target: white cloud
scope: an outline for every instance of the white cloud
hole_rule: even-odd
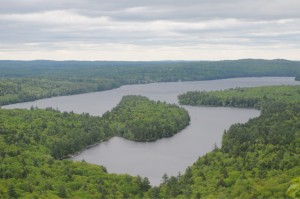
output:
[[[105,59],[109,58],[113,60],[134,59],[223,59],[243,58],[250,57],[283,58],[300,59],[299,49],[300,37],[300,0],[255,0],[251,1],[243,0],[238,1],[234,0],[213,0],[209,1],[201,0],[159,0],[148,1],[132,0],[76,0],[72,1],[64,0],[31,0],[27,1],[11,0],[4,0],[0,9],[0,59],[7,59],[15,54],[15,59],[34,58],[39,58],[47,59],[46,55],[54,59],[69,59],[74,55],[73,59]],[[278,53],[282,48],[282,54]]]
[[[4,14],[0,15],[0,20],[3,21],[7,21],[23,23],[37,23],[47,25],[75,25],[80,24],[93,25],[105,23],[107,24],[108,22],[108,17],[98,17],[92,18],[81,15],[75,13],[70,11],[60,10],[53,10],[55,11],[39,12],[35,13],[15,14]]]

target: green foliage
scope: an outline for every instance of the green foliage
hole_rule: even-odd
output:
[[[287,195],[292,198],[299,198],[300,196],[300,177],[299,177],[297,178],[296,178],[292,180],[292,184],[290,186],[287,191]]]
[[[147,188],[139,180],[145,181],[142,179],[125,175],[107,174],[104,169],[100,166],[88,164],[84,162],[75,162],[67,160],[60,161],[52,158],[51,156],[40,153],[33,153],[29,150],[24,152],[20,152],[16,157],[7,155],[3,158],[2,156],[1,172],[10,171],[12,176],[8,177],[2,176],[0,179],[0,198],[12,198],[16,197],[29,198],[114,198],[131,198],[142,195],[143,191],[147,191]],[[35,166],[34,160],[38,160],[38,166]],[[26,175],[21,174],[26,170]]]
[[[96,91],[100,91],[114,88],[120,85],[113,81],[115,80],[103,78],[90,78],[92,79],[72,78],[67,79],[59,78],[44,78],[26,78],[0,79],[0,105],[2,105],[20,102],[38,100],[36,99],[47,98],[62,95],[69,95],[90,92]]]
[[[148,100],[146,97],[138,96],[124,96],[118,106],[110,112],[104,114],[102,118],[106,121],[109,121],[108,126],[116,135],[124,137],[128,139],[139,141],[152,141],[164,137],[169,137],[176,133],[180,130],[186,127],[189,123],[190,119],[188,113],[184,108],[180,108],[176,105],[169,105],[164,102],[156,102]]]
[[[300,155],[300,107],[299,86],[274,86],[268,87],[240,89],[232,89],[224,91],[210,92],[190,92],[179,97],[180,100],[186,104],[199,105],[222,105],[244,107],[261,107],[263,110],[260,117],[252,119],[245,124],[238,124],[231,126],[229,130],[224,133],[222,141],[222,147],[211,152],[200,158],[191,167],[186,170],[185,174],[170,181],[170,178],[158,188],[160,198],[252,198],[284,198],[289,197],[294,198],[299,197]],[[256,102],[249,105],[245,106],[247,100],[255,98]],[[224,103],[225,100],[241,99],[229,104]],[[147,194],[151,199],[153,191],[150,189]],[[208,99],[214,99],[213,104]]]
[[[120,103],[111,113],[107,113],[102,117],[97,117],[86,114],[77,115],[73,113],[61,112],[49,108],[45,110],[36,109],[26,110],[10,110],[0,109],[0,198],[15,198],[19,197],[26,198],[127,198],[142,197],[144,192],[147,192],[150,187],[148,178],[134,177],[126,175],[107,174],[106,169],[101,166],[92,165],[85,162],[75,162],[68,160],[58,160],[64,158],[83,149],[92,144],[108,139],[113,136],[121,136],[139,141],[147,139],[154,140],[165,136],[164,132],[168,132],[172,126],[171,133],[175,133],[188,124],[189,120],[188,114],[185,110],[174,105],[168,105],[164,103],[151,101],[144,97],[138,96],[127,96],[122,99]],[[124,132],[127,129],[134,134],[133,138],[121,133],[114,127],[124,125]],[[149,132],[148,128],[154,128],[160,131],[155,132],[155,136],[145,134]],[[134,125],[136,124],[133,120],[138,120],[142,128],[135,132]],[[160,117],[156,118],[156,114],[163,115],[166,123],[159,123]],[[149,125],[148,121],[156,122],[153,127]],[[182,120],[187,119],[179,124],[175,124],[179,119]],[[122,117],[118,114],[122,112]]]
[[[300,73],[300,62],[283,60],[258,60],[244,59],[246,60],[228,61],[208,61],[186,62],[92,62],[68,61],[0,61],[0,105],[22,102],[62,95],[67,95],[106,90],[118,87],[127,84],[135,84],[155,82],[187,81],[204,80],[238,77],[277,76],[294,76]],[[299,74],[296,78],[298,80]]]
[[[213,91],[209,92],[205,91],[196,91],[188,92],[184,94],[178,96],[180,104],[198,106],[204,105],[215,106],[224,106],[246,108],[256,108],[260,109],[263,105],[272,103],[273,102],[282,102],[286,103],[299,102],[300,96],[300,86],[265,86],[267,87],[245,88],[240,88],[230,89],[223,91]]]
[[[3,133],[2,137],[7,144],[14,145],[25,148],[33,146],[33,145],[37,147],[44,146],[43,150],[57,159],[63,158],[67,155],[77,152],[94,143],[101,140],[107,139],[112,136],[111,132],[104,131],[101,127],[101,118],[99,117],[90,116],[87,114],[76,115],[78,114],[64,112],[64,113],[48,108],[47,110],[31,109],[30,111],[26,110],[0,110],[0,114],[4,122],[4,126],[6,130],[8,129],[14,133]]]
[[[140,179],[126,175],[107,174],[106,169],[100,166],[88,164],[84,162],[75,162],[67,160],[56,160],[51,156],[47,154],[48,148],[35,140],[32,135],[23,133],[22,138],[27,142],[25,146],[20,139],[15,143],[7,143],[7,137],[20,137],[22,131],[21,126],[25,125],[24,123],[15,129],[10,127],[8,123],[4,122],[5,128],[0,137],[0,146],[1,150],[0,160],[1,164],[0,171],[0,198],[13,198],[17,197],[28,198],[83,198],[111,198],[115,197],[120,198],[130,198],[142,195],[142,190],[146,191],[148,187],[139,181],[143,182],[147,179]],[[13,112],[13,117],[20,117],[22,113],[17,113]],[[35,110],[30,112],[37,112]]]

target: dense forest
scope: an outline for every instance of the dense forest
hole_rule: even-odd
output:
[[[99,61],[92,62],[78,61],[0,61],[0,105],[4,105],[14,103],[28,101],[62,95],[67,95],[106,90],[118,87],[122,85],[158,82],[185,81],[207,80],[216,79],[238,77],[285,76],[295,77],[299,80],[300,70],[300,62],[284,60],[266,60],[244,59],[246,60],[226,61],[171,61],[149,62],[121,62]]]
[[[184,94],[178,96],[179,104],[188,105],[199,106],[203,105],[207,106],[224,106],[246,108],[255,108],[260,109],[265,104],[273,102],[286,102],[284,103],[293,102],[298,102],[300,98],[300,86],[267,86],[269,87],[245,88],[240,88],[230,89],[223,91],[213,91],[209,92],[205,91],[190,91]]]
[[[110,112],[105,113],[102,118],[106,121],[108,121],[108,123],[101,125],[104,127],[110,129],[117,135],[131,140],[142,141],[151,141],[156,140],[163,137],[169,137],[173,135],[188,125],[190,120],[188,113],[184,108],[180,108],[176,105],[170,105],[163,102],[156,102],[148,100],[146,97],[140,96],[124,96],[118,106],[116,107]]]
[[[143,192],[147,191],[150,187],[148,179],[139,177],[131,177],[127,175],[121,175],[107,174],[105,168],[81,162],[75,162],[68,160],[60,160],[68,155],[79,151],[92,144],[108,139],[113,136],[122,136],[128,139],[139,140],[153,140],[174,134],[189,124],[189,117],[186,111],[180,107],[159,102],[154,102],[142,96],[125,96],[117,107],[102,117],[91,116],[87,114],[77,114],[57,111],[50,108],[44,110],[33,108],[29,110],[10,110],[0,109],[0,160],[1,164],[0,171],[0,198],[14,198],[18,197],[33,198],[77,197],[92,198],[125,198],[142,197]],[[139,128],[134,129],[136,122],[140,123]],[[151,130],[151,135],[144,135]]]
[[[266,198],[273,198],[300,197],[300,95],[300,86],[272,86],[269,87],[237,89],[221,91],[205,92],[190,92],[178,98],[185,104],[198,105],[213,105],[207,100],[210,98],[216,101],[214,105],[239,107],[257,107],[261,109],[261,115],[257,118],[252,119],[245,124],[236,124],[230,127],[230,129],[224,132],[221,148],[216,148],[211,152],[200,158],[190,167],[186,171],[183,175],[169,177],[165,175],[163,184],[159,187],[151,188],[146,195],[151,198]],[[254,96],[256,103],[245,103],[248,97],[251,102]],[[235,101],[239,97],[243,97],[242,100]],[[227,101],[234,101],[234,103],[227,103]]]

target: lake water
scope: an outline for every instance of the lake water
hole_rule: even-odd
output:
[[[216,143],[220,147],[223,132],[235,123],[242,123],[246,122],[251,118],[259,116],[260,111],[249,109],[243,109],[216,107],[200,107],[184,106],[188,111],[191,117],[191,122],[189,126],[171,138],[166,138],[153,142],[144,143],[130,141],[119,137],[115,137],[92,148],[86,150],[72,159],[75,160],[84,160],[91,163],[104,165],[110,173],[127,173],[131,175],[139,175],[143,177],[148,177],[152,185],[157,185],[161,182],[161,178],[164,173],[171,175],[176,175],[180,172],[183,173],[187,167],[193,164],[199,157],[212,150]],[[32,106],[42,108],[51,107],[56,108],[62,111],[73,111],[77,113],[85,112],[94,115],[100,115],[116,106],[123,96],[133,94],[146,96],[154,100],[165,101],[169,103],[177,103],[177,95],[187,91],[200,90],[204,90],[208,91],[239,87],[250,87],[272,85],[299,85],[300,83],[289,77],[267,77],[263,78],[239,78],[219,80],[190,82],[156,83],[141,85],[130,85],[107,91],[90,93],[70,96],[57,97],[29,102],[10,105],[1,108],[29,108]]]

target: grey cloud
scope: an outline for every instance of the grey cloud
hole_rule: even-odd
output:
[[[2,0],[0,11],[2,13],[25,13],[55,10],[72,10],[84,15],[91,16],[107,16],[121,20],[156,20],[160,19],[171,20],[194,20],[206,18],[273,18],[277,19],[282,18],[300,18],[300,1],[298,0],[242,0],[157,0],[148,1],[134,0],[58,0],[28,0],[24,1],[20,0]],[[135,8],[146,8],[140,12],[138,10],[134,11]]]
[[[134,0],[28,0],[2,0],[0,8],[0,50],[15,49],[19,48],[32,50],[71,49],[71,46],[86,48],[99,48],[103,46],[112,44],[144,46],[177,47],[196,47],[202,45],[235,45],[244,47],[251,46],[270,46],[275,44],[298,47],[300,27],[300,0],[294,0],[209,0],[154,0],[150,1]]]

